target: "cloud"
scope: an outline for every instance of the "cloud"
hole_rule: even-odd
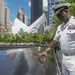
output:
[[[5,1],[5,6],[10,6],[10,4],[6,2]]]
[[[43,0],[43,7],[47,7],[48,5],[48,4],[47,0]]]
[[[43,0],[43,10],[47,10],[48,6],[48,1],[47,0]],[[31,7],[31,1],[29,1],[28,6]]]
[[[31,1],[29,1],[28,6],[31,7]]]
[[[43,10],[48,11],[48,1],[47,0],[43,0]]]

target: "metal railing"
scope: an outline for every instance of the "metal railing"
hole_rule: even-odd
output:
[[[59,65],[59,61],[55,51],[53,50],[54,55],[55,57],[56,67],[57,75],[62,75],[61,72]]]

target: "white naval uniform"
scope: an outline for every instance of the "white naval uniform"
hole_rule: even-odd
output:
[[[66,23],[62,23],[62,24],[58,26],[55,37],[54,36],[54,40],[60,43],[60,47],[62,52],[62,75],[75,75],[75,19],[72,15],[70,19],[68,22],[69,23],[64,24]],[[64,55],[66,52],[68,55],[69,56]]]

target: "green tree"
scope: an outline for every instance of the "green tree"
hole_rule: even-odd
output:
[[[6,37],[5,42],[12,42],[12,40],[13,34],[8,33],[7,35],[6,33],[7,37],[5,36],[3,37]]]
[[[34,42],[38,43],[42,43],[43,41],[43,37],[41,33],[37,32],[38,33],[35,33],[32,35],[33,41]]]
[[[0,42],[4,41],[3,40],[2,38],[3,36],[4,35],[0,34]]]
[[[48,29],[47,31],[46,29],[45,34],[43,38],[43,42],[45,43],[46,41],[47,43],[51,42],[52,37]]]
[[[26,32],[25,31],[24,36],[22,36],[24,42],[31,42],[32,38],[31,39],[31,34],[29,34]]]
[[[71,14],[75,16],[75,0],[62,0],[61,3],[70,3],[71,5],[69,9],[71,13]]]
[[[61,23],[56,16],[54,16],[52,22],[52,26],[53,24],[56,29],[55,30],[57,29],[58,25],[62,24]]]
[[[21,28],[17,34],[16,33],[15,38],[16,36],[15,41],[20,43],[23,42],[24,42],[25,37],[25,33],[23,29]]]

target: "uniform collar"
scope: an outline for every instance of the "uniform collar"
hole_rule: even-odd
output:
[[[70,21],[69,19],[68,23],[72,22],[72,21],[74,18],[74,16],[71,16]]]

